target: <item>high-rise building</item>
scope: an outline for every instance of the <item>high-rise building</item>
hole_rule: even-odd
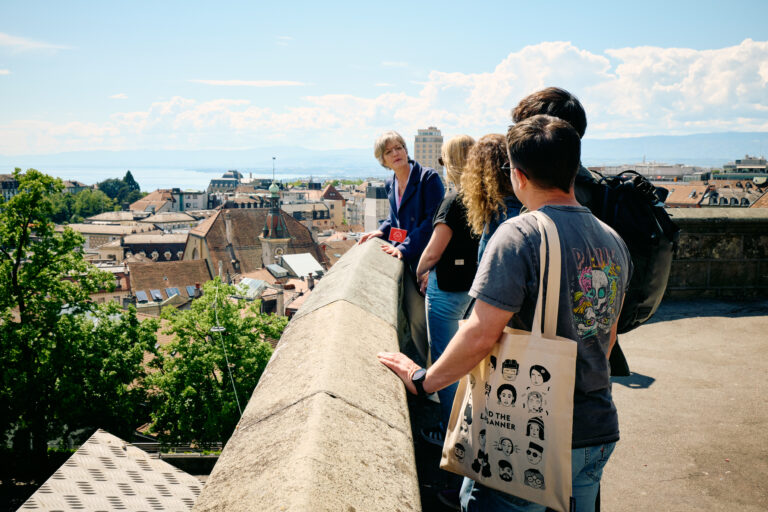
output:
[[[441,150],[443,142],[443,138],[439,129],[433,126],[426,129],[419,129],[414,141],[413,158],[423,166],[435,168],[445,183],[443,173],[443,166],[439,164],[438,159],[441,155]]]

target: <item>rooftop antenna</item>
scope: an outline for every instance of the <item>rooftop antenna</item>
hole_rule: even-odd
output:
[[[273,183],[275,180],[275,165],[276,157],[274,156],[272,157],[273,169]]]

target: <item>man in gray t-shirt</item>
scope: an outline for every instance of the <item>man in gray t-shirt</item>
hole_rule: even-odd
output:
[[[595,218],[575,198],[573,184],[580,162],[580,136],[569,123],[550,116],[536,115],[511,126],[507,135],[511,166],[510,176],[515,194],[529,211],[540,210],[553,220],[560,234],[562,269],[560,305],[557,334],[578,342],[572,451],[574,501],[578,512],[593,510],[602,472],[619,436],[617,413],[611,397],[607,358],[616,338],[617,321],[631,272],[631,261],[627,248],[615,232]],[[530,330],[538,289],[540,234],[534,217],[524,215],[507,221],[498,228],[485,252],[470,292],[478,300],[470,318],[458,331],[439,360],[426,372],[401,353],[380,353],[378,358],[401,378],[410,392],[422,394],[442,389],[465,375],[490,353],[506,325]],[[466,480],[462,490],[462,504],[465,510],[507,510],[544,511],[544,507]]]

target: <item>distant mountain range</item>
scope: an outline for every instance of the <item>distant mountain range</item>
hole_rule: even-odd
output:
[[[129,169],[134,167],[185,168],[220,173],[223,168],[265,172],[271,171],[273,155],[279,171],[330,176],[377,176],[388,174],[373,158],[372,148],[356,148],[337,150],[315,150],[290,146],[278,146],[244,150],[201,150],[195,151],[153,150],[121,151],[84,151],[42,155],[0,156],[0,172],[8,172],[15,167],[27,168],[66,167],[118,167]],[[584,139],[582,155],[585,165],[608,165],[637,163],[643,160],[670,163],[717,167],[747,154],[761,156],[768,150],[768,132],[727,132],[678,136],[655,136],[607,139]]]

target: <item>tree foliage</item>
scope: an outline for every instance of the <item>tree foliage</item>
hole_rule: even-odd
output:
[[[57,439],[66,441],[77,428],[103,425],[120,431],[120,424],[133,425],[142,383],[141,363],[145,350],[154,350],[154,330],[151,324],[140,325],[133,314],[120,315],[115,306],[96,307],[90,299],[90,294],[114,287],[114,278],[110,273],[101,271],[84,261],[82,253],[83,237],[69,228],[57,233],[51,220],[55,198],[62,188],[61,181],[31,169],[23,175],[18,168],[13,175],[19,183],[19,194],[0,204],[0,346],[2,373],[0,384],[0,434],[6,439],[10,436],[16,451],[30,451],[33,458],[44,458],[48,442]]]
[[[141,198],[141,194],[139,185],[135,180],[130,171],[128,171],[123,179],[114,178],[108,179],[97,184],[98,189],[119,205],[126,202],[131,203]]]
[[[224,284],[218,279],[204,284],[203,296],[193,302],[190,310],[180,311],[169,307],[163,311],[163,317],[170,322],[166,334],[173,334],[173,341],[162,348],[160,356],[152,363],[158,370],[149,377],[153,399],[152,428],[164,444],[193,442],[201,446],[226,441],[233,431],[240,416],[233,386],[237,391],[240,405],[243,409],[272,354],[272,349],[266,338],[279,339],[288,318],[258,313],[258,303],[247,304],[229,298],[238,291],[233,286]],[[224,333],[210,332],[214,326],[224,327]]]

